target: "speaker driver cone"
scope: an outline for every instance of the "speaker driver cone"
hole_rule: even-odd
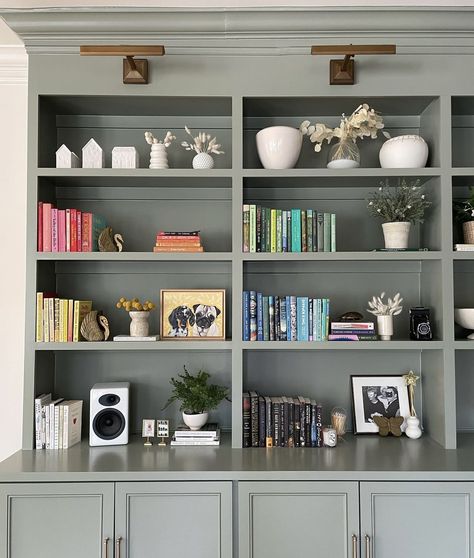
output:
[[[125,427],[125,417],[121,412],[115,409],[103,409],[94,417],[93,426],[94,433],[103,440],[112,440],[118,437],[123,431]]]

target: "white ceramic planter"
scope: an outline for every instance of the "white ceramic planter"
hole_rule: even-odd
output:
[[[382,315],[377,317],[377,332],[379,336],[382,341],[390,341],[393,334],[393,315]]]
[[[299,129],[285,126],[272,126],[261,130],[257,133],[256,138],[257,149],[260,160],[264,168],[269,169],[286,169],[293,168],[297,163],[301,150],[303,136]]]
[[[210,169],[214,168],[214,160],[210,154],[206,153],[199,153],[192,159],[192,165],[194,169]]]
[[[414,416],[410,416],[406,418],[406,428],[405,432],[406,436],[412,439],[417,439],[421,437],[422,433],[420,426],[420,422],[418,418]]]
[[[145,337],[149,335],[149,320],[150,312],[146,311],[130,311],[129,314],[131,319],[130,328],[130,337]]]
[[[406,249],[408,246],[408,242],[411,226],[411,222],[391,222],[389,223],[383,223],[382,225],[385,243],[385,248],[390,249]]]
[[[184,412],[182,414],[184,423],[192,430],[198,430],[207,423],[208,417],[208,412],[204,412],[199,414],[188,414]]]
[[[380,150],[379,155],[380,164],[382,168],[421,168],[426,166],[429,151],[428,146],[424,139],[417,135],[405,135],[392,138],[385,142]]]
[[[474,330],[474,308],[455,308],[454,313],[455,322],[464,328],[468,330]],[[468,335],[467,339],[474,340],[474,332]]]
[[[167,150],[164,144],[161,143],[151,144],[150,161],[149,169],[169,169]]]

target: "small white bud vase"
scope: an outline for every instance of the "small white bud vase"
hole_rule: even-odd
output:
[[[420,427],[420,423],[419,419],[415,416],[410,416],[406,418],[406,428],[405,432],[406,436],[412,439],[417,439],[421,437],[422,431]]]
[[[206,153],[199,153],[195,155],[192,161],[192,165],[194,169],[210,169],[214,168],[214,159],[210,154]]]
[[[164,144],[160,143],[152,143],[151,146],[150,158],[150,162],[149,169],[169,169],[167,150]]]
[[[378,335],[382,341],[390,341],[393,335],[393,315],[377,315],[377,331]]]
[[[383,223],[382,225],[385,243],[385,248],[390,249],[406,249],[408,246],[408,242],[411,226],[411,222],[390,222],[388,223]]]
[[[424,139],[417,135],[402,135],[387,140],[382,146],[379,153],[379,159],[382,168],[422,168],[426,166],[429,151],[428,146]]]
[[[208,412],[205,412],[197,414],[188,414],[184,412],[182,414],[184,423],[192,430],[194,431],[198,430],[204,426],[207,422],[208,418]]]
[[[149,320],[150,312],[146,311],[130,311],[129,314],[131,319],[130,328],[130,337],[147,337],[149,334]]]

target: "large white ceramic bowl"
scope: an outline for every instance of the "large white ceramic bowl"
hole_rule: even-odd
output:
[[[474,308],[455,308],[454,315],[456,323],[457,323],[464,328],[470,330],[474,330]],[[472,333],[466,338],[474,340],[474,333]]]
[[[299,129],[285,126],[272,126],[261,130],[257,133],[256,138],[257,149],[260,160],[264,168],[269,169],[286,169],[293,168],[297,163],[301,150],[303,135]]]
[[[426,166],[429,151],[428,146],[424,139],[417,135],[402,135],[387,140],[382,146],[379,153],[379,159],[382,168],[422,168]]]

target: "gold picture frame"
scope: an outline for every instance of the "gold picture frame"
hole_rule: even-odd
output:
[[[225,303],[225,289],[161,289],[160,294],[160,336],[162,340],[174,340],[178,341],[193,340],[225,340],[225,324],[226,320]]]

